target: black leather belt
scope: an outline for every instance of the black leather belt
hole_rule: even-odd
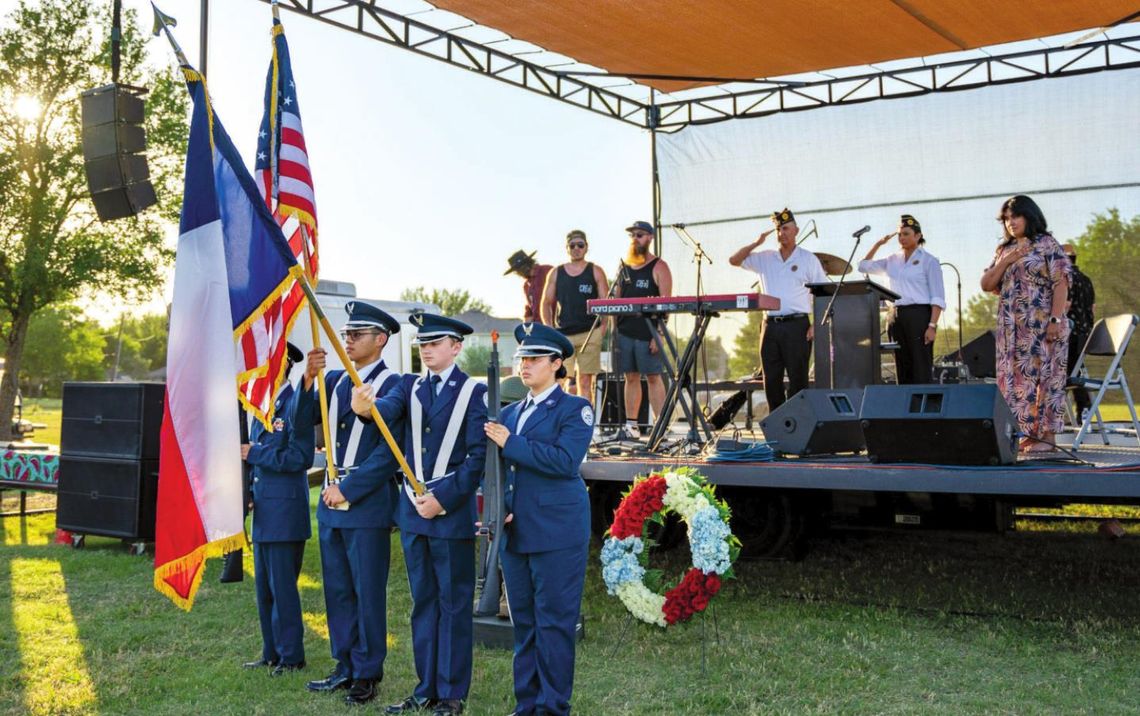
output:
[[[795,313],[797,314],[792,314],[769,316],[766,318],[766,322],[773,323],[777,323],[803,319],[806,320],[809,316],[805,313]]]

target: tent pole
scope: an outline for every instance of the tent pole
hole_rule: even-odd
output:
[[[650,104],[648,108],[647,124],[650,130],[651,148],[651,171],[653,219],[654,231],[654,253],[660,257],[662,248],[660,215],[661,211],[661,204],[660,187],[658,171],[657,146],[657,128],[659,121],[659,110],[656,104],[656,96],[655,89],[651,88],[650,93]]]

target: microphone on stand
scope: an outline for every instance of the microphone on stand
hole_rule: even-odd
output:
[[[870,231],[871,227],[869,225],[865,225],[865,226],[853,233],[852,237],[857,239],[866,233]]]
[[[673,223],[675,224],[671,224],[672,228],[680,229],[684,229],[688,226],[684,223]]]

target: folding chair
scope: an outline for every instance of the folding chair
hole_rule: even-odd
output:
[[[1108,390],[1121,390],[1129,408],[1133,426],[1137,433],[1137,440],[1140,445],[1140,424],[1122,366],[1122,361],[1140,319],[1136,314],[1121,314],[1097,321],[1069,377],[1066,390],[1082,389],[1096,391],[1089,410],[1089,417],[1082,422],[1073,442],[1073,450],[1077,450],[1088,433],[1095,419],[1105,445],[1109,444],[1104,422],[1099,411],[1099,407]],[[1086,364],[1086,356],[1112,357],[1108,370],[1102,379],[1090,378]]]

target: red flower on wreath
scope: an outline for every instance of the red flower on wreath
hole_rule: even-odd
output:
[[[663,498],[667,488],[666,480],[661,475],[651,475],[650,477],[636,484],[631,491],[623,500],[615,512],[615,518],[610,532],[613,537],[620,539],[632,536],[640,536],[645,522],[652,515],[664,508]]]
[[[707,575],[697,568],[691,568],[674,588],[665,593],[666,600],[662,608],[666,622],[670,625],[688,620],[696,613],[706,609],[710,600],[720,589],[722,584],[719,576],[715,573]]]

